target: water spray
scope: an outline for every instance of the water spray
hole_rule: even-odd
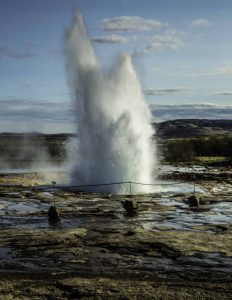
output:
[[[141,86],[130,55],[126,54],[120,55],[109,68],[103,68],[97,58],[82,17],[78,11],[75,16],[71,27],[66,34],[66,47],[67,67],[77,123],[76,127],[78,139],[76,152],[74,156],[74,166],[71,176],[71,185],[78,185],[97,184],[103,182],[134,181],[149,183],[154,182],[155,151],[154,138],[154,130],[151,125],[152,117],[144,97]],[[97,186],[87,191],[114,193],[122,192],[119,185],[112,186]],[[133,193],[151,191],[150,186],[137,186],[133,189]],[[127,193],[132,192],[128,189]]]

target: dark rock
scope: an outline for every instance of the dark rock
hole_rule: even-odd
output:
[[[226,231],[230,228],[228,226],[224,225],[216,225],[216,227],[215,225],[216,229],[223,231]]]
[[[35,193],[31,191],[24,191],[23,190],[22,195],[28,198],[35,196]]]
[[[135,235],[135,231],[132,229],[129,230],[123,235],[127,236],[131,236]]]
[[[0,197],[13,198],[17,198],[15,199],[19,198],[23,198],[23,196],[18,192],[0,192]]]
[[[101,253],[109,253],[111,252],[107,249],[106,249],[103,248],[98,251]]]
[[[194,195],[191,196],[187,198],[187,203],[188,203],[190,207],[199,207],[200,204],[200,200]]]
[[[57,208],[58,207],[52,206],[51,205],[48,211],[48,217],[50,222],[55,222],[60,221],[60,214]]]
[[[124,200],[126,201],[121,201],[121,203],[124,208],[127,212],[133,212],[138,209],[138,203],[134,200]]]
[[[7,197],[8,192],[7,194],[7,192],[2,192],[1,190],[0,195],[0,197]]]

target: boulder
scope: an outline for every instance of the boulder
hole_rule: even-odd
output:
[[[138,203],[134,200],[124,200],[126,201],[121,201],[121,203],[125,210],[130,213],[133,212],[138,209]]]
[[[51,205],[48,211],[48,218],[50,222],[56,222],[60,221],[60,214],[58,209],[56,208],[58,207],[52,206]]]
[[[200,200],[194,195],[191,196],[187,198],[187,203],[188,203],[190,207],[199,207],[200,204]]]

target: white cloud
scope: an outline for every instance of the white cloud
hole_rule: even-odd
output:
[[[136,39],[136,37],[135,36],[131,37],[127,37],[116,34],[111,34],[109,35],[101,36],[93,38],[92,37],[92,41],[99,43],[112,43],[110,44],[119,43],[127,43]]]
[[[72,107],[63,102],[59,102],[42,100],[37,100],[9,98],[8,100],[0,99],[0,104],[1,108],[0,113],[0,124],[2,131],[16,131],[16,132],[24,130],[29,131],[38,130],[43,124],[43,130],[47,132],[70,132],[71,129],[75,121],[75,118],[72,111]],[[150,105],[150,107],[154,117],[154,121],[159,122],[167,120],[178,119],[202,118],[203,119],[232,119],[232,105],[225,105],[213,104],[207,103],[209,104],[195,104],[173,105]],[[22,129],[22,124],[25,124],[25,129]],[[179,90],[177,89],[166,89],[169,90]]]
[[[149,96],[156,95],[160,96],[169,95],[174,95],[180,93],[187,92],[190,90],[187,88],[171,88],[167,89],[148,89],[144,90],[144,94],[145,94]]]
[[[232,91],[220,91],[222,92],[217,92],[211,93],[211,95],[216,96],[227,96],[232,97]]]
[[[50,122],[62,121],[73,120],[73,117],[71,109],[67,104],[68,103],[63,103],[51,101],[41,100],[35,100],[15,98],[10,98],[8,99],[4,99],[0,100],[0,104],[1,108],[0,113],[0,117],[1,121],[25,121],[32,122],[38,120],[41,122],[45,121]]]
[[[226,105],[212,104],[198,104],[176,105],[151,105],[150,107],[154,117],[154,122],[160,122],[168,120],[181,119],[225,119],[232,120],[232,105]]]
[[[102,20],[102,29],[105,31],[111,31],[132,32],[138,32],[154,30],[158,30],[163,27],[167,27],[169,25],[166,23],[164,23],[160,21],[152,19],[148,19],[137,16],[119,16],[121,17],[106,18]]]
[[[198,77],[202,77],[221,76],[228,76],[232,75],[232,62],[228,61],[230,62],[226,62],[223,66],[210,69],[206,70],[202,70],[198,71],[199,70],[193,70],[185,68],[182,67],[181,69],[185,71],[185,70],[187,71],[183,73],[180,75],[187,77],[193,78]],[[165,76],[174,77],[176,76],[176,73],[163,73]]]
[[[207,27],[211,25],[211,24],[208,20],[204,19],[195,19],[197,20],[193,20],[190,24],[190,25],[192,28],[197,27]]]
[[[143,54],[162,51],[167,49],[176,51],[186,46],[185,40],[187,33],[176,29],[170,26],[170,24],[157,20],[139,17],[140,16],[118,16],[120,17],[107,18],[103,19],[101,23],[103,31],[108,32],[112,32],[112,34],[93,38],[92,41],[99,43],[127,43],[132,42],[140,38],[141,44],[144,48],[137,49],[134,54]],[[133,32],[144,32],[143,36],[142,34],[133,37],[129,35],[125,36],[120,34],[113,34],[116,32],[126,33],[130,34]],[[155,31],[159,31],[159,33],[155,34],[154,30]]]
[[[7,47],[0,47],[0,60],[2,57],[6,57],[16,59],[24,59],[31,58],[37,56],[33,53],[25,52],[12,49],[11,49]]]
[[[215,68],[208,71],[202,72],[196,72],[185,74],[185,76],[190,77],[197,77],[214,76],[219,76],[232,75],[232,67],[218,67],[220,68]]]
[[[174,50],[178,50],[184,47],[185,45],[185,43],[182,36],[182,33],[179,32],[175,29],[170,29],[161,34],[150,37],[151,43],[144,48],[143,52],[147,53],[148,52],[156,52],[167,49]]]
[[[29,99],[23,99],[12,97],[5,99],[0,99],[0,127],[2,132],[44,132],[48,133],[75,132],[75,117],[73,114],[71,105],[68,105],[68,103],[42,100],[36,99],[33,100]]]

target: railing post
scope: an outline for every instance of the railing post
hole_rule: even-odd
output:
[[[54,181],[52,181],[53,191],[53,200],[54,208],[56,206],[55,195],[54,196],[56,182]]]
[[[196,187],[196,180],[195,173],[193,174],[194,184],[194,191],[193,192],[195,197]]]

